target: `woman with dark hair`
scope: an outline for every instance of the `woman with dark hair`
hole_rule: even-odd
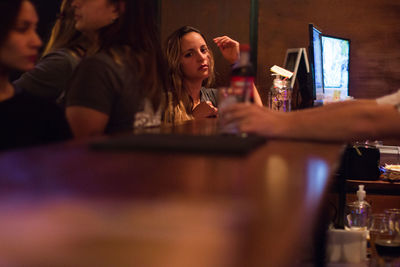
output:
[[[200,118],[209,117],[217,115],[217,109],[218,103],[217,94],[217,90],[209,88],[215,80],[214,61],[213,54],[209,48],[205,37],[198,29],[188,26],[183,26],[175,31],[167,38],[165,48],[165,53],[168,64],[168,74],[171,82],[172,92],[172,96],[165,116],[165,120],[171,122],[178,122],[196,118]],[[234,64],[239,57],[239,43],[227,36],[213,38],[224,57],[230,64]],[[257,91],[254,87],[254,96],[257,103],[262,104]]]
[[[142,0],[133,1],[123,0],[73,0],[72,5],[75,9],[76,29],[97,40],[96,47],[92,47],[90,54],[78,67],[71,82],[69,91],[67,92],[66,111],[67,117],[75,137],[82,137],[119,132],[133,129],[135,113],[139,110],[145,100],[151,103],[151,107],[154,111],[158,111],[162,102],[165,86],[164,63],[156,25],[154,1]]]
[[[26,92],[22,92],[19,88],[12,85],[9,80],[10,73],[15,70],[22,71],[26,71],[33,68],[38,54],[38,51],[42,43],[35,30],[38,19],[36,12],[31,2],[26,0],[2,0],[0,3],[0,123],[1,127],[0,136],[0,149],[39,144],[66,139],[70,137],[70,132],[63,113],[55,104],[49,103]]]
[[[74,10],[71,4],[73,0],[63,0],[60,9],[60,13],[53,27],[51,35],[41,58],[35,68],[23,74],[19,79],[14,82],[15,85],[35,95],[54,101],[63,102],[63,98],[70,79],[74,70],[82,58],[85,54],[86,50],[90,43],[90,40],[80,32],[75,29]]]

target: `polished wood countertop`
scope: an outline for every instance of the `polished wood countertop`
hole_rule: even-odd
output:
[[[246,155],[241,156],[167,152],[141,152],[95,151],[89,148],[88,142],[72,142],[4,152],[0,153],[0,265],[13,266],[179,266],[292,266],[299,258],[300,249],[305,240],[309,238],[318,220],[318,213],[334,172],[338,166],[343,147],[339,144],[303,142],[279,140],[268,140],[265,144]],[[181,126],[164,128],[162,132],[209,135],[218,132],[216,119],[191,122]]]

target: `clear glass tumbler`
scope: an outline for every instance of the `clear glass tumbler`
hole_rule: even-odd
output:
[[[389,209],[384,211],[387,219],[387,226],[388,230],[385,233],[377,235],[374,240],[374,244],[376,251],[379,256],[383,258],[385,265],[383,266],[400,266],[400,209]]]
[[[376,250],[375,244],[375,240],[381,238],[385,235],[390,235],[389,231],[388,218],[385,213],[381,213],[379,214],[372,214],[370,218],[369,233],[369,239],[371,250],[371,263],[375,263],[375,264],[371,266],[380,266],[376,263],[378,263],[381,261]]]

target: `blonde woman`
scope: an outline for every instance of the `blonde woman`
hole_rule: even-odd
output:
[[[165,53],[168,64],[168,74],[170,79],[171,87],[170,103],[165,116],[166,122],[179,122],[196,118],[212,117],[217,115],[218,109],[218,105],[217,90],[210,88],[213,83],[215,78],[213,54],[209,48],[205,37],[198,29],[188,26],[184,26],[172,33],[167,39],[165,47]],[[213,40],[218,46],[223,56],[230,64],[234,64],[237,60],[239,56],[239,43],[236,41],[226,36],[218,37]],[[256,90],[254,87],[254,94],[256,103],[262,103]]]

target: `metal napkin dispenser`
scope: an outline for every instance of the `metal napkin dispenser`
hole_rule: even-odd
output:
[[[355,144],[353,145],[348,145],[342,158],[341,166],[340,170],[346,179],[363,180],[378,180],[380,175],[379,163],[380,161],[380,153],[379,149],[374,146],[363,144]]]

